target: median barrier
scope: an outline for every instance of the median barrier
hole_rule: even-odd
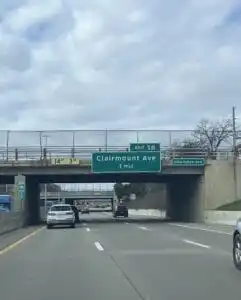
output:
[[[152,209],[129,209],[129,215],[138,216],[143,216],[158,217],[165,218],[166,216],[166,211],[162,210]]]
[[[0,234],[3,234],[20,228],[23,227],[24,223],[24,216],[22,212],[8,212],[10,213],[4,212],[0,212]]]
[[[204,212],[204,221],[205,223],[214,224],[235,225],[238,218],[241,218],[241,211],[221,211],[209,210]],[[166,218],[166,211],[162,210],[150,209],[130,209],[128,214],[135,216],[144,216],[157,217]]]
[[[215,224],[234,225],[235,225],[239,217],[240,219],[241,217],[241,211],[223,211],[209,210],[204,212],[204,219],[205,223]]]

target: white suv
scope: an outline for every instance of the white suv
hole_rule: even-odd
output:
[[[48,229],[54,226],[55,225],[68,225],[72,227],[73,229],[75,226],[75,215],[70,205],[68,204],[56,204],[58,205],[53,205],[49,210],[47,216],[47,221],[46,219],[47,227]]]

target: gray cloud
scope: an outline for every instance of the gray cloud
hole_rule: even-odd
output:
[[[23,130],[72,129],[148,129],[152,128],[167,129],[191,129],[203,117],[208,116],[213,117],[230,115],[232,105],[241,103],[240,99],[241,57],[240,25],[232,14],[237,7],[237,1],[216,0],[190,1],[126,1],[95,0],[89,1],[71,0],[65,3],[59,0],[44,0],[32,2],[22,1],[14,2],[8,7],[9,0],[2,0],[0,6],[0,13],[2,20],[0,34],[0,120],[6,128]],[[108,142],[123,145],[136,138],[136,133],[111,134]],[[103,135],[85,133],[79,134],[78,143],[85,141],[90,145],[104,143]],[[169,138],[168,133],[142,133],[142,141],[160,138],[162,143],[167,143]],[[72,138],[54,132],[48,142],[53,144],[64,143],[71,144]],[[24,138],[38,145],[38,135],[30,134],[23,138],[13,133],[11,143],[23,143]],[[179,140],[186,133],[174,134]],[[0,141],[5,144],[5,135]]]

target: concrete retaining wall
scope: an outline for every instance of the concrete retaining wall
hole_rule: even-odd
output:
[[[14,230],[21,228],[24,224],[24,220],[23,213],[21,212],[16,212],[10,213],[0,212],[0,234],[1,234]]]
[[[233,202],[235,198],[234,170],[232,160],[223,161],[219,160],[212,160],[205,168],[205,182],[203,194],[204,206],[205,210],[213,210],[219,207],[219,206]],[[237,198],[241,200],[241,162],[238,160],[237,167]]]
[[[166,211],[162,210],[148,209],[137,209],[139,210],[130,209],[129,212],[129,214],[135,216],[135,215],[138,216],[147,216],[158,217],[165,218],[166,216]]]
[[[215,224],[219,224],[234,225],[238,219],[239,218],[241,218],[241,211],[222,211],[208,210],[210,211],[205,211],[205,215],[204,213],[206,223]]]
[[[205,220],[204,218],[205,223],[214,224],[235,225],[238,218],[241,218],[241,211],[222,211],[208,210],[210,211],[205,211],[204,216]],[[150,209],[144,210],[146,209],[132,210],[133,209],[129,210],[129,214],[135,216],[133,215],[140,216],[148,216],[165,218],[166,216],[166,211],[162,210],[156,210]]]

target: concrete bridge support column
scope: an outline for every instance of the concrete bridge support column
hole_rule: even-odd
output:
[[[25,215],[25,223],[28,225],[35,225],[39,224],[41,219],[40,216],[40,189],[38,181],[34,178],[30,176],[26,176],[26,186]]]
[[[26,187],[25,176],[18,174],[18,175],[14,177],[14,198],[12,206],[12,211],[16,212],[19,211],[23,211],[24,209],[25,197],[26,191]]]

